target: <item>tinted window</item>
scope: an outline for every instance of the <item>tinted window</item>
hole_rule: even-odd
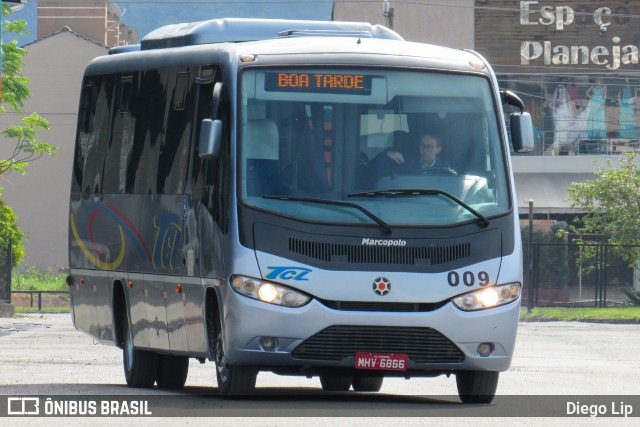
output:
[[[113,101],[114,79],[110,76],[100,76],[86,79],[83,88],[80,107],[81,119],[78,132],[74,166],[74,182],[76,186],[81,186],[81,191],[86,194],[90,194],[101,191],[101,185],[104,160],[104,153],[110,137],[110,115]]]

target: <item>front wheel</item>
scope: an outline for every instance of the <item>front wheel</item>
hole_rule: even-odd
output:
[[[122,317],[123,333],[123,363],[126,382],[129,387],[144,388],[149,388],[153,386],[157,378],[158,366],[158,354],[153,352],[135,349],[133,345],[133,337],[128,316],[125,309]]]
[[[216,368],[216,374],[219,392],[223,398],[238,398],[252,395],[254,391],[257,377],[257,370],[253,367],[232,365],[226,362],[224,351],[224,332],[221,327],[221,323],[218,316],[215,316],[214,331],[215,338],[214,347],[214,357]]]
[[[459,396],[463,403],[491,403],[495,397],[499,376],[499,372],[485,371],[458,371],[456,374],[456,381]]]

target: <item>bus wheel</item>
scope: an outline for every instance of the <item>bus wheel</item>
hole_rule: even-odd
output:
[[[382,376],[378,377],[362,377],[358,376],[353,378],[352,385],[354,390],[360,392],[378,392],[381,388],[384,379]]]
[[[253,394],[257,377],[257,369],[247,366],[237,366],[226,363],[224,352],[224,335],[219,318],[216,315],[215,330],[216,335],[215,346],[215,360],[217,381],[220,395],[224,398],[240,398],[244,396],[249,396]]]
[[[456,374],[456,381],[459,396],[463,403],[491,403],[495,396],[499,377],[499,372],[483,371],[458,371]]]
[[[323,391],[347,391],[350,389],[353,379],[352,377],[336,376],[324,375],[320,375],[320,380]]]
[[[159,388],[168,389],[179,389],[183,388],[187,378],[189,366],[189,358],[185,356],[165,355],[159,355],[159,362],[157,378],[157,384]]]
[[[133,345],[133,338],[128,317],[124,309],[122,326],[123,324],[123,363],[126,382],[129,387],[144,388],[152,387],[156,380],[158,368],[158,354],[147,351],[135,349]]]

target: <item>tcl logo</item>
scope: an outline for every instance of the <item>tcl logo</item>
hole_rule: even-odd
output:
[[[273,280],[278,280],[276,279],[284,280],[307,281],[306,275],[313,271],[310,269],[298,267],[275,267],[269,266],[268,269],[272,270],[266,277],[266,279]]]

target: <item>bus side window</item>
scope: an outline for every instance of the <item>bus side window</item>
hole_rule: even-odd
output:
[[[193,126],[197,126],[196,109],[196,86],[194,82],[194,75],[187,69],[169,69],[165,95],[169,97],[165,114],[166,120],[165,139],[160,143],[157,173],[157,192],[164,194],[181,194],[185,191]]]
[[[77,182],[81,187],[81,192],[86,196],[101,192],[102,178],[105,157],[105,148],[110,137],[109,129],[114,88],[115,76],[98,76],[91,78],[91,95],[87,95],[88,101],[93,103],[94,114],[89,113],[84,129],[80,129],[78,147],[76,151],[76,168],[78,169]],[[86,91],[89,86],[85,86]]]
[[[138,96],[137,80],[138,74],[127,73],[118,78],[117,89],[117,111],[111,117],[112,128],[109,143],[106,149],[102,193],[111,194],[125,193],[126,189],[127,169],[127,160],[131,155],[134,139],[134,131],[136,119]]]
[[[81,192],[83,175],[87,153],[88,145],[93,122],[92,118],[95,113],[97,94],[98,96],[98,88],[93,80],[87,79],[83,84],[80,100],[78,123],[78,133],[77,135],[78,145],[76,149],[73,166],[72,193],[77,193]]]

